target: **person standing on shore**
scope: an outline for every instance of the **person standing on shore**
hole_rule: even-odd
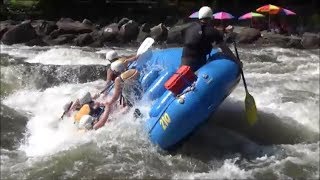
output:
[[[210,53],[213,47],[211,43],[216,43],[224,54],[228,56],[232,59],[236,60],[236,58],[232,52],[225,44],[223,41],[223,35],[218,30],[214,28],[212,21],[213,13],[210,7],[205,6],[200,8],[199,13],[199,21],[194,23],[186,30],[181,62],[181,66],[184,65],[190,66],[193,71],[195,72],[207,62],[206,56]]]

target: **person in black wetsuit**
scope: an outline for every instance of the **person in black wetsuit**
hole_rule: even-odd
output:
[[[193,71],[196,71],[207,62],[206,56],[210,53],[213,47],[211,43],[217,43],[223,53],[228,56],[232,59],[236,60],[236,58],[232,52],[225,44],[223,41],[223,34],[214,28],[212,21],[213,13],[210,7],[206,6],[199,9],[199,21],[194,23],[186,30],[185,34],[184,45],[182,55],[181,66],[184,65],[190,66]]]

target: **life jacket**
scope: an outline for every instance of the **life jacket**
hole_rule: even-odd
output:
[[[96,120],[99,119],[99,118],[104,111],[104,107],[99,107],[95,109],[94,109],[88,104],[84,104],[86,105],[83,105],[80,109],[75,115],[74,117],[75,123],[79,123],[80,119],[85,115],[90,115],[96,119]]]
[[[139,76],[139,72],[138,71],[134,69],[130,69],[120,75],[120,79],[122,80],[121,87],[122,85],[122,89],[119,101],[120,101],[120,105],[132,107],[134,102],[140,99],[141,99],[143,90],[142,89],[141,83],[138,80]]]

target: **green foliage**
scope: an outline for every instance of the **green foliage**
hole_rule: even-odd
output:
[[[9,5],[17,8],[29,8],[34,6],[38,4],[39,0],[10,0],[9,3]]]

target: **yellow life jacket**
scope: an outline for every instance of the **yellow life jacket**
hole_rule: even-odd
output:
[[[88,104],[84,104],[80,109],[75,115],[74,117],[75,121],[75,122],[79,123],[80,120],[82,116],[87,115],[89,115],[91,110],[90,111],[90,106]]]

